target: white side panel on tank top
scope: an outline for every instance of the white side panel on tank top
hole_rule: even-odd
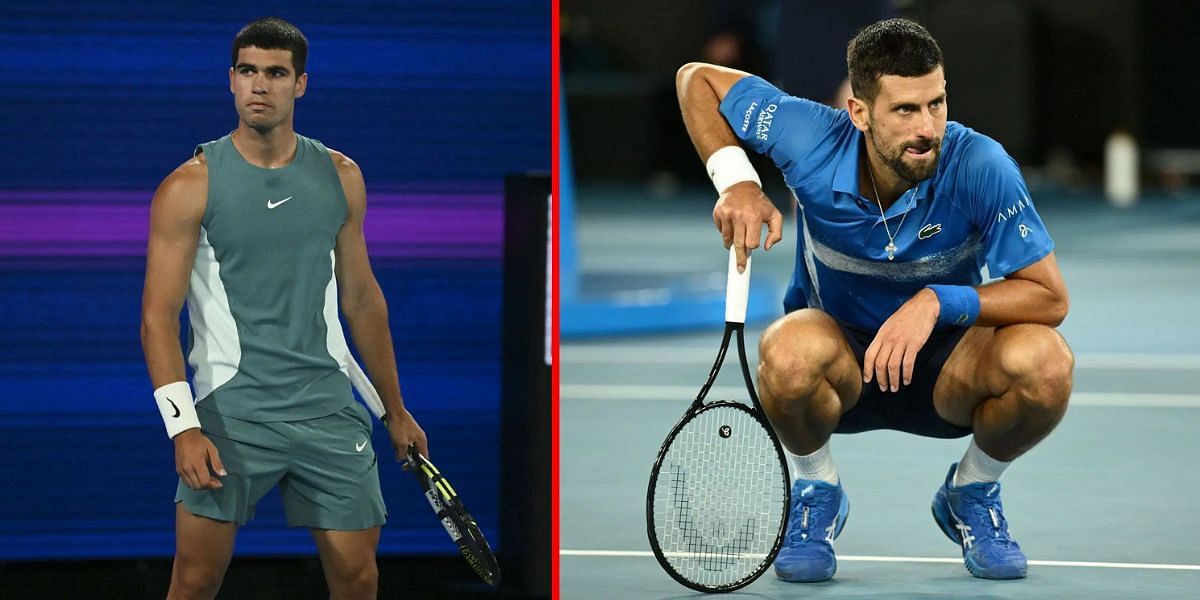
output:
[[[330,280],[326,287],[323,314],[327,330],[327,349],[330,355],[338,364],[340,370],[348,375],[346,358],[350,356],[349,350],[339,318],[338,297],[336,278],[336,263],[335,250],[330,250],[331,270]]]
[[[213,391],[229,381],[237,374],[241,356],[241,346],[235,322],[220,274],[220,265],[208,240],[206,228],[201,227],[197,251],[191,275],[187,301],[190,321],[193,332],[193,347],[187,359],[195,371],[194,385],[197,402],[204,399]]]

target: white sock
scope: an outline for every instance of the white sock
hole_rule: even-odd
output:
[[[803,479],[824,481],[833,484],[838,484],[838,477],[832,459],[828,441],[814,452],[808,455],[799,455],[787,452],[792,468],[792,480]]]
[[[958,487],[973,483],[986,483],[997,482],[1011,463],[997,460],[986,454],[976,443],[973,438],[963,457],[959,463],[954,477],[953,486]]]

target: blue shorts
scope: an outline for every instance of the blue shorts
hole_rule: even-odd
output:
[[[856,433],[880,429],[890,429],[933,438],[957,438],[972,434],[973,429],[960,427],[943,420],[936,412],[933,401],[933,391],[942,368],[952,352],[968,329],[964,327],[949,327],[934,331],[926,343],[917,354],[911,384],[901,386],[897,392],[881,391],[873,378],[872,383],[863,385],[857,404],[842,417],[834,433]],[[838,322],[839,328],[852,349],[861,371],[865,354],[876,333]]]

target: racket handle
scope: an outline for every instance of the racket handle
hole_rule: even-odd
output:
[[[745,323],[751,270],[751,257],[747,249],[746,267],[743,273],[738,273],[736,249],[731,245],[729,252],[729,264],[728,271],[725,321],[731,323]]]
[[[343,360],[347,370],[347,375],[352,385],[362,398],[369,411],[386,426],[386,410],[378,393],[361,367],[355,360],[352,354],[347,352]]]

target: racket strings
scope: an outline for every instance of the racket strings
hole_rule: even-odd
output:
[[[679,525],[681,537],[687,553],[697,557],[701,568],[712,571],[723,571],[734,564],[736,554],[745,551],[753,539],[753,521],[751,520],[747,528],[740,530],[734,544],[729,547],[720,548],[712,546],[708,541],[728,537],[720,529],[723,525],[719,520],[707,524],[717,528],[710,532],[705,532],[696,517],[696,513],[691,504],[687,483],[687,471],[679,465],[671,465],[672,494],[671,499],[675,511],[673,515]]]
[[[665,454],[654,494],[655,533],[664,556],[678,574],[697,584],[715,589],[731,586],[761,571],[777,540],[785,516],[786,478],[771,438],[764,425],[743,407],[717,406],[700,412],[679,431]]]

